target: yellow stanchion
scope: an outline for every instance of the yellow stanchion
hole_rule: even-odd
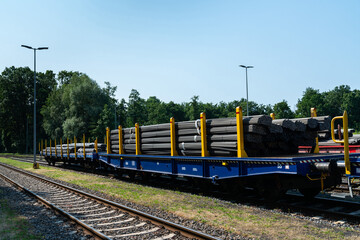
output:
[[[175,125],[175,121],[174,117],[171,117],[170,120],[170,128],[171,144],[171,156],[178,156],[178,154],[176,146],[176,138]]]
[[[122,126],[119,125],[118,128],[119,146],[119,154],[124,154],[123,145],[123,137],[122,130]]]
[[[206,123],[206,115],[203,111],[200,115],[201,131],[201,141],[202,153],[202,157],[206,157],[210,155],[207,148],[207,140]]]
[[[351,172],[349,154],[349,150],[348,131],[348,116],[346,111],[344,111],[343,116],[338,116],[333,118],[331,122],[331,134],[332,140],[336,143],[340,143],[344,144],[344,152],[345,170],[345,174],[350,176]],[[337,140],[335,139],[334,130],[334,121],[338,119],[342,119],[343,121],[343,140]]]
[[[318,137],[315,138],[316,144],[315,146],[312,150],[312,152],[315,153],[319,153],[319,144]],[[311,117],[317,117],[317,115],[316,108],[311,108]]]
[[[244,141],[244,137],[243,120],[242,109],[241,107],[237,107],[236,110],[237,132],[237,157],[242,158],[248,157],[247,153],[245,152]]]
[[[110,130],[108,126],[106,129],[106,139],[105,143],[107,146],[107,154],[110,154],[111,153],[110,138]]]
[[[136,143],[136,155],[141,155],[141,150],[140,143],[141,145],[140,138],[140,133],[139,124],[137,123],[135,123],[135,137],[136,141],[135,139]]]
[[[270,118],[271,116],[272,120],[275,120],[275,114],[274,113],[270,113]]]

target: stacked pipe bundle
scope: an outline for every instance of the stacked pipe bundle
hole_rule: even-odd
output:
[[[170,125],[169,123],[163,124],[144,126],[140,127],[140,136],[141,150],[142,154],[157,155],[169,155],[171,150],[170,141]],[[131,128],[126,128],[122,130],[123,138],[123,148],[126,154],[136,154],[136,148],[135,127]],[[119,153],[119,130],[115,129],[110,132],[111,151],[115,153]]]
[[[282,154],[293,154],[298,152],[298,146],[303,145],[310,146],[314,146],[317,135],[317,131],[327,128],[330,124],[330,117],[321,117],[290,119],[282,119],[272,120],[271,116],[263,115],[258,115],[254,116],[243,117],[243,123],[245,150],[249,156],[268,156]],[[237,156],[237,122],[235,118],[206,119],[207,146],[210,156]],[[141,154],[158,155],[170,155],[171,149],[170,122],[163,124],[143,126],[139,127],[140,145]],[[201,127],[200,120],[195,120],[175,123],[176,149],[179,155],[190,156],[200,156],[202,151],[201,144]],[[124,154],[136,154],[136,148],[135,127],[122,129],[123,143]],[[110,137],[111,151],[114,153],[119,153],[119,129],[110,130]]]
[[[66,144],[58,145],[51,147],[52,154],[53,152],[54,154],[56,149],[58,155],[59,154],[60,154],[62,149],[63,154],[66,154],[67,152],[68,147],[69,145],[69,153],[75,153],[75,144],[73,143],[68,145]],[[95,152],[95,143],[85,143],[85,153]],[[84,144],[82,143],[77,143],[76,146],[76,151],[79,153],[83,153],[84,149]],[[98,143],[98,150],[99,152],[104,151],[106,151],[106,145],[104,144]],[[50,151],[50,147],[47,147],[46,149],[49,154]]]
[[[96,152],[95,145],[95,143],[85,143],[85,148],[84,147],[84,143],[77,143],[76,148],[77,146],[77,152],[79,153],[83,153],[85,149],[85,154],[86,153],[89,153]],[[100,152],[106,151],[106,144],[99,143],[97,144],[98,152]]]

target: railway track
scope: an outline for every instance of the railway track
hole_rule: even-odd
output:
[[[46,179],[4,164],[0,164],[0,176],[28,193],[59,213],[67,217],[73,221],[86,231],[98,239],[154,239],[158,240],[167,239],[218,239],[211,236],[145,213],[139,211],[125,206],[87,193]],[[21,179],[21,183],[17,182]]]

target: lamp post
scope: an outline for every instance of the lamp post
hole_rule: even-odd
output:
[[[34,50],[34,126],[33,143],[34,161],[33,159],[34,164],[34,168],[38,168],[36,162],[36,51],[39,50],[46,50],[49,48],[47,47],[43,47],[35,48],[25,45],[21,45],[21,47],[27,48],[33,50]]]
[[[247,116],[249,116],[248,101],[248,76],[247,72],[248,68],[254,68],[254,66],[250,66],[240,65],[238,66],[246,69],[246,90],[247,106]]]

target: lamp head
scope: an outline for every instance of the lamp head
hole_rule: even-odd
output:
[[[30,49],[34,49],[32,47],[25,45],[21,45],[21,47],[24,47]]]

